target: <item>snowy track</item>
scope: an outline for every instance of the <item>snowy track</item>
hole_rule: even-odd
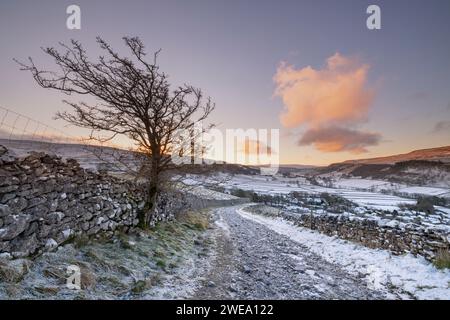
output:
[[[204,281],[205,285],[198,290],[193,298],[206,299],[224,299],[228,298],[237,299],[381,299],[386,298],[384,293],[370,288],[365,280],[360,275],[347,273],[341,266],[328,262],[319,255],[312,252],[305,246],[257,222],[242,216],[239,212],[240,206],[215,209],[216,223],[218,234],[216,245],[218,250],[210,272]]]
[[[241,208],[238,211],[240,215],[247,219],[264,225],[278,234],[283,235],[304,246],[312,253],[317,254],[328,262],[340,266],[346,271],[351,274],[363,276],[364,280],[370,288],[384,292],[386,298],[436,299],[450,299],[450,270],[438,270],[429,262],[422,257],[416,257],[410,254],[398,256],[392,255],[389,251],[381,249],[371,249],[364,246],[335,237],[331,237],[309,229],[298,227],[280,218],[276,219],[253,214],[247,212]]]
[[[450,271],[440,271],[422,258],[417,258],[410,255],[402,256],[392,256],[388,251],[370,249],[350,242],[327,236],[311,230],[295,226],[286,221],[253,214],[245,211],[245,206],[217,208],[215,214],[218,235],[216,240],[217,252],[210,272],[204,281],[205,285],[195,292],[194,298],[203,299],[380,299],[450,299]]]

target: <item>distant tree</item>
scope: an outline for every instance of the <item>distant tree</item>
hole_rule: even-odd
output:
[[[339,195],[334,194],[330,194],[325,192],[320,194],[321,201],[324,203],[327,208],[335,212],[336,213],[341,213],[346,211],[351,212],[355,204],[349,200]]]
[[[427,214],[434,214],[435,210],[434,207],[434,201],[433,197],[419,197],[417,201],[417,203],[415,207],[417,211],[423,212]]]
[[[126,136],[135,142],[142,163],[136,173],[148,179],[148,199],[146,208],[139,216],[141,226],[146,228],[159,193],[162,173],[175,168],[168,155],[175,151],[176,143],[174,133],[178,130],[191,130],[195,121],[205,120],[214,108],[210,98],[204,98],[201,90],[190,85],[184,85],[172,90],[166,74],[161,71],[157,62],[159,51],[154,53],[152,62],[147,61],[143,43],[136,37],[123,37],[125,44],[130,51],[131,57],[123,57],[101,38],[97,36],[97,43],[106,55],[101,56],[94,62],[89,60],[85,50],[78,41],[72,40],[69,45],[60,42],[62,53],[53,47],[43,48],[43,51],[51,57],[59,68],[57,72],[46,71],[38,68],[30,57],[28,64],[17,61],[23,70],[29,71],[41,87],[56,90],[70,95],[75,94],[91,96],[96,98],[99,103],[93,104],[63,101],[73,108],[72,112],[59,112],[56,116],[76,126],[91,129],[93,133],[109,133],[105,138],[91,134],[91,138],[100,142],[110,141],[120,134]]]

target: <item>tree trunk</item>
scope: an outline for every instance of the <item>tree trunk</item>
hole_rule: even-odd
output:
[[[152,180],[149,183],[147,194],[147,197],[146,204],[142,210],[138,213],[139,225],[141,228],[146,229],[148,228],[150,223],[151,217],[155,208],[159,190],[158,189],[158,184]]]
[[[151,165],[152,166],[151,173],[149,179],[149,183],[148,187],[146,204],[142,211],[138,213],[139,225],[141,228],[146,229],[149,227],[150,221],[155,208],[158,196],[159,190],[159,173],[158,169],[159,167],[159,163],[157,158],[153,158]]]

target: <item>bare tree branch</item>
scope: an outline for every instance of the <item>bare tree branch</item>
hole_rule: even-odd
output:
[[[137,150],[135,154],[141,163],[133,173],[137,176],[145,176],[149,182],[149,209],[152,208],[159,190],[161,175],[165,172],[176,169],[181,170],[170,164],[168,155],[177,149],[174,139],[174,133],[178,130],[189,130],[195,122],[205,120],[215,108],[210,98],[204,98],[201,90],[186,84],[172,90],[166,74],[160,71],[157,61],[160,50],[154,53],[152,62],[147,61],[144,44],[138,37],[123,37],[125,45],[130,51],[131,57],[123,57],[101,38],[97,37],[97,43],[104,53],[95,61],[89,60],[85,50],[78,41],[71,40],[69,44],[59,43],[61,51],[53,47],[41,49],[55,61],[58,71],[43,70],[37,67],[30,56],[27,63],[16,61],[23,70],[30,72],[40,87],[58,91],[70,95],[75,94],[92,96],[99,102],[94,105],[82,101],[76,102],[63,101],[72,108],[72,112],[58,112],[56,117],[83,128],[91,129],[90,139],[103,143],[111,140],[120,135],[126,136],[133,141]],[[141,220],[144,227],[150,217],[146,216]],[[95,133],[108,132],[109,136],[103,137]]]

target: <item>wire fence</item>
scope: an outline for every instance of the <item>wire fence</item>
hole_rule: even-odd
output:
[[[33,119],[10,109],[0,106],[0,139],[8,141],[19,140],[26,140],[39,142],[56,143],[83,143],[82,139],[71,136],[61,130],[39,121]]]
[[[17,156],[23,156],[32,151],[42,152],[55,154],[67,158],[73,158],[77,160],[83,165],[88,168],[112,167],[114,166],[123,171],[125,166],[134,163],[133,155],[128,152],[126,147],[109,143],[101,143],[88,137],[74,136],[67,133],[48,124],[35,120],[30,117],[2,106],[0,106],[0,144],[5,147]]]
[[[0,145],[14,149],[30,149],[30,143],[36,151],[53,152],[59,149],[63,145],[80,145],[86,148],[94,146],[103,147],[109,147],[120,148],[120,146],[104,143],[86,137],[78,136],[74,136],[43,122],[35,120],[28,116],[2,106],[0,106]]]
[[[38,121],[27,116],[0,105],[0,141],[6,142],[21,141],[25,140],[50,144],[78,144],[88,146],[97,146],[110,147],[122,149],[127,149],[123,145],[110,142],[101,142],[101,140],[92,139],[87,136],[83,138],[81,135],[75,136],[56,128],[51,125]]]

